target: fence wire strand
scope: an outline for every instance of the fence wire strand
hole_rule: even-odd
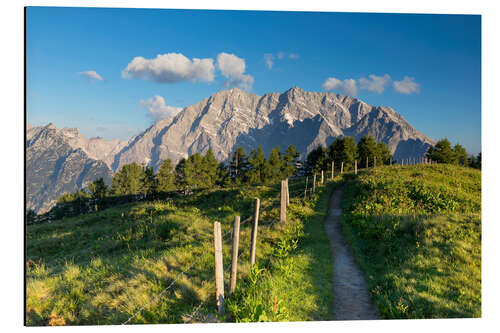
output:
[[[194,261],[185,269],[176,276],[172,282],[149,302],[143,306],[125,321],[121,325],[125,325],[135,318],[144,310],[161,298],[168,290],[174,286],[177,281],[199,262],[211,252],[206,252],[206,254],[199,257]],[[207,293],[203,300],[194,309],[192,313],[185,316],[193,320],[197,315],[201,308],[206,302],[211,294],[212,293]],[[274,208],[274,204],[281,199],[279,198],[270,198],[265,201],[268,205],[261,205],[262,209],[261,212],[268,212]],[[300,194],[304,193],[304,189],[299,189],[290,192],[288,189],[288,195],[291,196],[300,193]],[[271,223],[260,224],[261,227],[267,227],[268,231],[274,225],[276,221],[272,221]],[[304,180],[297,180],[296,182],[288,183],[288,187],[298,184],[305,185]],[[253,215],[240,222],[240,227],[253,219]],[[230,230],[226,231],[222,236],[223,241],[230,233],[231,235],[233,231],[231,227]],[[231,267],[231,261],[224,271],[226,274]],[[273,188],[278,187],[279,189],[280,184],[274,184],[276,185],[267,186]],[[238,256],[239,259],[247,250],[243,250]],[[265,237],[267,235],[261,235],[261,237]]]

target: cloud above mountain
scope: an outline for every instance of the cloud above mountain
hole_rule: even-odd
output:
[[[155,122],[159,120],[166,119],[170,118],[178,114],[183,109],[178,107],[168,106],[162,96],[157,95],[153,97],[146,100],[140,100],[139,105],[144,108],[148,110],[148,116],[152,118]]]
[[[332,90],[339,91],[347,95],[356,96],[358,91],[358,84],[360,90],[365,90],[379,94],[383,93],[392,80],[391,76],[387,74],[380,76],[371,73],[367,78],[363,77],[357,80],[351,78],[342,80],[334,77],[330,77],[325,80],[322,85],[322,90]],[[403,80],[393,82],[393,87],[396,92],[403,94],[407,94],[418,93],[420,90],[420,86],[413,77],[404,76]]]
[[[202,59],[196,58],[190,59],[180,53],[169,53],[165,54],[159,54],[155,59],[149,59],[139,56],[134,58],[122,71],[122,78],[142,79],[162,83],[174,83],[184,81],[193,81],[191,82],[201,81],[210,82],[214,80],[214,69],[213,59],[209,58]]]
[[[281,51],[276,54],[276,55],[272,53],[265,53],[263,57],[264,57],[264,61],[266,66],[268,69],[272,69],[274,65],[277,60],[281,60],[287,58],[294,60],[298,59],[299,55],[295,53],[286,53]]]
[[[360,89],[378,93],[382,93],[390,82],[391,81],[391,77],[387,74],[383,75],[384,76],[379,76],[372,74],[370,74],[368,79],[363,77],[359,79],[359,81]]]
[[[275,58],[273,54],[271,53],[265,53],[264,55],[264,59],[266,66],[268,69],[272,69],[272,66],[273,68]]]
[[[402,94],[406,94],[419,93],[420,91],[420,85],[416,82],[414,77],[412,77],[404,76],[403,80],[399,81],[395,81],[393,82],[393,86],[395,91]]]
[[[358,95],[357,94],[357,85],[355,80],[353,79],[338,80],[337,78],[331,77],[325,80],[322,86],[323,90],[335,90],[340,91],[347,95],[354,96]]]
[[[94,70],[87,70],[89,71],[78,72],[77,74],[83,77],[90,83],[94,82],[95,81],[103,81],[104,79]]]
[[[245,60],[233,54],[222,52],[217,55],[217,59],[216,66],[224,77],[227,79],[223,86],[228,87],[233,86],[249,91],[252,87],[254,82],[254,78],[250,75],[245,73],[246,69],[246,65]]]

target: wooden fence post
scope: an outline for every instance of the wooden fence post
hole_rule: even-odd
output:
[[[354,170],[355,174],[356,176],[357,174],[357,160],[355,160]]]
[[[313,182],[312,193],[315,194],[316,188],[316,173],[314,173],[313,176]]]
[[[224,313],[224,291],[223,268],[222,245],[221,227],[219,222],[214,222],[214,243],[215,271],[216,293],[216,302],[219,316],[222,316]]]
[[[255,263],[255,258],[256,246],[257,236],[258,224],[259,214],[260,204],[260,200],[259,198],[255,198],[254,205],[253,221],[252,232],[251,242],[250,255],[250,263],[252,267]]]
[[[232,252],[231,271],[230,284],[230,288],[229,292],[231,295],[234,291],[236,286],[237,275],[238,257],[239,240],[240,220],[240,216],[235,216],[233,227],[233,235]]]
[[[341,163],[341,174],[343,174],[344,164],[343,160]]]
[[[290,197],[289,196],[289,192],[288,179],[287,177],[285,181],[286,189],[286,206],[287,208],[290,204],[290,200],[289,202]]]
[[[331,168],[331,179],[333,182],[334,174],[334,161],[332,161]]]
[[[376,166],[376,156],[374,156],[374,169]]]
[[[306,176],[306,181],[304,195],[304,200],[306,200],[306,196],[308,185],[308,176]]]
[[[369,166],[368,159],[368,155],[366,158],[366,166],[364,167],[368,168]]]
[[[286,182],[287,181],[283,180],[281,182],[281,186],[280,205],[280,222],[286,222]]]
[[[325,171],[321,170],[321,183],[323,186],[324,182],[324,172]]]

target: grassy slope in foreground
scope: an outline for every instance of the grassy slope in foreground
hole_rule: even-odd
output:
[[[256,263],[261,267],[266,267],[265,273],[272,288],[258,299],[269,320],[324,320],[330,318],[331,292],[330,278],[331,274],[328,239],[320,231],[327,207],[326,200],[333,185],[321,188],[316,198],[305,203],[294,197],[294,191],[303,185],[291,185],[291,205],[289,209],[289,224],[279,224],[278,188],[265,186],[246,190],[209,190],[187,197],[179,197],[170,201],[128,204],[98,212],[27,227],[27,306],[26,313],[28,325],[120,324],[145,305],[173,281],[178,274],[196,260],[196,264],[164,295],[141,312],[129,323],[179,323],[187,320],[186,315],[207,298],[196,321],[215,313],[213,242],[213,221],[221,221],[223,235],[231,231],[234,215],[240,215],[242,221],[250,216],[254,197],[261,198],[261,209]],[[299,249],[287,256],[288,263],[295,260],[292,274],[280,277],[276,265],[282,261],[276,259],[277,249],[286,229],[303,222],[304,227]],[[251,222],[241,225],[240,237],[239,283],[243,290],[250,270],[248,262]],[[223,239],[226,289],[229,278],[231,239],[230,234]],[[281,316],[272,316],[279,302]],[[242,295],[249,300],[244,289]],[[244,317],[250,314],[239,313]]]
[[[384,318],[432,318],[481,317],[481,174],[479,170],[449,165],[420,165],[401,168],[400,166],[382,167],[359,173],[358,179],[350,179],[342,197],[344,213],[341,219],[343,230],[365,274],[373,297]]]

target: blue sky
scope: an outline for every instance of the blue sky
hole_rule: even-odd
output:
[[[330,90],[337,93],[353,94],[369,104],[391,106],[416,128],[434,139],[448,137],[452,143],[460,142],[470,152],[476,154],[481,150],[481,17],[471,15],[425,15],[287,12],[215,11],[28,7],[27,14],[27,119],[31,125],[42,125],[52,122],[58,127],[78,127],[86,137],[99,136],[126,140],[151,125],[154,119],[164,117],[230,86],[238,86],[260,95],[269,92],[282,92],[296,85],[308,91]]]

